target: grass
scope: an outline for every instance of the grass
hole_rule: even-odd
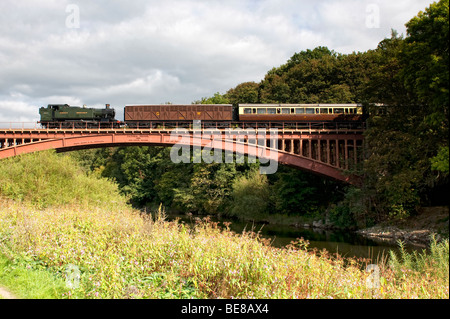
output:
[[[296,298],[448,298],[448,277],[442,275],[448,267],[448,245],[430,256],[422,255],[423,263],[435,268],[445,267],[442,271],[436,272],[429,268],[414,269],[409,262],[398,259],[394,266],[379,264],[381,286],[377,289],[369,288],[366,283],[369,274],[365,271],[368,261],[328,256],[327,252],[313,253],[306,249],[307,244],[301,240],[285,248],[274,248],[254,233],[236,234],[220,227],[206,219],[200,221],[192,228],[178,222],[165,222],[161,211],[152,217],[144,216],[130,209],[113,211],[101,209],[84,210],[72,208],[24,209],[20,204],[4,202],[0,211],[0,253],[9,253],[9,260],[19,259],[26,268],[51,273],[61,284],[65,279],[65,269],[70,263],[78,266],[81,272],[80,289],[55,289],[59,298]],[[437,257],[440,261],[434,264]]]
[[[29,261],[23,260],[19,260],[16,256],[10,259],[4,254],[0,256],[0,285],[8,288],[8,289],[15,297],[23,299],[56,299],[60,298],[69,290],[66,286],[64,280],[53,273],[45,269],[33,269],[30,265]]]
[[[429,282],[438,286],[443,283],[449,283],[449,241],[447,240],[437,243],[435,238],[433,235],[428,253],[425,249],[420,253],[413,251],[413,253],[409,253],[405,250],[404,245],[401,241],[399,241],[400,251],[398,255],[391,250],[389,264],[391,269],[394,273],[396,278],[402,282],[404,282],[406,278],[415,278],[416,281],[421,282]],[[434,298],[434,291],[427,291],[423,288],[423,296],[426,298]],[[448,285],[447,287],[447,295],[448,293]]]
[[[164,211],[158,210],[151,215],[143,214],[130,208],[123,197],[114,192],[118,189],[113,183],[88,175],[76,177],[75,173],[80,174],[76,167],[68,169],[65,180],[49,176],[40,176],[56,184],[43,183],[31,194],[23,184],[31,186],[35,172],[46,169],[46,174],[58,174],[68,162],[55,154],[49,153],[22,158],[11,162],[11,170],[3,170],[0,181],[0,276],[0,282],[22,298],[178,298],[275,298],[279,299],[298,298],[406,298],[449,298],[448,263],[448,241],[436,243],[430,254],[423,253],[413,258],[405,252],[391,263],[380,261],[377,288],[372,288],[366,282],[372,275],[365,270],[371,261],[330,256],[326,251],[312,252],[307,249],[308,243],[301,239],[284,248],[275,248],[255,232],[234,233],[207,219],[199,220],[192,228],[178,221],[169,222],[164,219]],[[80,271],[79,287],[71,289],[65,285],[67,265],[75,265]],[[83,180],[89,185],[73,195],[83,199],[78,205],[66,192]],[[51,189],[56,195],[40,200],[36,194],[49,194]],[[34,165],[53,165],[53,169],[28,167],[30,162]],[[97,196],[100,191],[104,192],[102,199]]]
[[[126,204],[119,192],[117,185],[106,179],[98,177],[94,173],[88,174],[80,168],[76,161],[71,157],[57,154],[53,151],[47,151],[18,156],[2,160],[0,172],[0,195],[35,207],[42,208],[53,206],[75,205],[79,207],[86,207],[99,206],[113,208]]]

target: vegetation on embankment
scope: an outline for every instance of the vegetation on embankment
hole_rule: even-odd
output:
[[[104,189],[108,183],[111,197],[100,203],[90,189],[85,193],[85,197],[94,196],[89,207],[77,205],[70,201],[45,206],[30,193],[23,194],[18,202],[7,198],[16,197],[18,193],[0,193],[0,252],[7,261],[0,263],[0,285],[8,286],[12,272],[26,269],[32,273],[45,274],[46,280],[54,278],[53,293],[46,294],[44,298],[448,298],[448,241],[432,245],[431,252],[415,256],[406,253],[389,264],[379,260],[380,273],[379,288],[371,288],[367,284],[368,274],[365,269],[369,261],[348,259],[306,250],[307,243],[299,241],[285,248],[274,248],[254,233],[235,234],[207,220],[200,220],[193,228],[178,222],[165,222],[162,211],[158,211],[151,216],[139,212],[127,206],[124,199],[111,191],[116,187],[113,183],[91,176],[92,183],[99,181]],[[58,174],[65,164],[64,156],[47,152],[36,155],[24,156],[14,161],[17,166],[9,180],[19,186],[29,179],[22,179],[23,172],[41,172],[45,165],[51,165],[55,170],[45,172],[41,178],[52,180],[51,174]],[[79,287],[73,289],[60,285],[66,278],[67,265],[76,265],[80,271]],[[58,196],[67,190],[62,182],[52,189]],[[12,291],[23,298],[22,292],[30,283],[25,280],[22,289],[17,288]],[[29,171],[29,162],[40,167]],[[42,289],[47,290],[49,285],[48,281]],[[108,205],[112,200],[116,201],[114,205]],[[3,173],[4,179],[9,173]]]
[[[67,265],[72,264],[78,266],[81,272],[79,289],[59,288],[60,295],[56,298],[448,298],[448,241],[432,246],[431,254],[420,256],[405,254],[390,265],[380,264],[380,288],[369,288],[366,283],[369,274],[364,271],[368,262],[338,258],[307,251],[302,241],[282,249],[272,247],[252,233],[238,235],[226,230],[217,228],[214,223],[200,222],[193,228],[174,222],[167,222],[158,217],[150,219],[130,210],[111,211],[102,209],[50,208],[43,210],[28,208],[13,203],[3,202],[0,210],[1,252],[12,261],[9,267],[20,264],[37,271],[45,270],[53,274],[60,283],[64,280]]]
[[[123,195],[121,195],[117,186],[106,179],[99,176],[94,172],[86,173],[73,158],[66,156],[58,156],[52,151],[47,151],[9,158],[1,161],[0,180],[0,194],[17,202],[22,202],[33,207],[42,208],[53,206],[61,206],[74,205],[78,207],[96,207],[115,208],[127,205]]]

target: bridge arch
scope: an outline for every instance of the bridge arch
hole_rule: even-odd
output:
[[[36,141],[32,139],[23,139],[21,143],[8,147],[0,148],[0,159],[38,151],[54,149],[58,152],[64,152],[92,148],[126,146],[159,146],[170,147],[176,144],[189,146],[196,145],[203,147],[207,146],[218,149],[244,155],[257,155],[258,158],[268,161],[276,161],[277,165],[285,165],[343,182],[357,185],[361,182],[358,177],[345,174],[343,169],[317,159],[296,154],[286,147],[285,142],[282,138],[281,149],[277,144],[277,148],[258,147],[257,145],[246,142],[240,142],[235,140],[217,139],[199,139],[194,136],[190,135],[189,140],[184,142],[180,139],[174,139],[169,132],[156,132],[147,134],[117,134],[113,133],[97,134],[60,135],[56,134]],[[336,150],[340,143],[336,142]],[[319,144],[319,159],[320,157],[320,142]]]

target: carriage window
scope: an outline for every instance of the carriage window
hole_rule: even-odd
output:
[[[280,114],[281,113],[281,109],[279,108],[277,108],[277,114]]]
[[[270,114],[276,114],[276,109],[274,108],[267,108],[267,113]]]
[[[256,108],[253,108],[252,111],[253,114],[256,114]]]
[[[345,108],[345,114],[348,114],[348,108]]]
[[[344,109],[342,108],[335,108],[334,111],[335,114],[340,114],[344,113]]]
[[[290,109],[288,108],[282,108],[282,114],[290,114]]]
[[[296,112],[294,113],[299,114],[303,114],[304,112],[304,108],[296,108],[295,110]]]
[[[295,113],[294,112],[294,108],[291,108],[291,114]]]
[[[257,110],[257,114],[266,114],[266,109],[264,108],[258,108]]]
[[[251,108],[244,108],[244,114],[251,114]]]
[[[355,112],[354,111],[356,110],[352,109],[349,109],[350,113],[350,114],[354,114]]]
[[[314,114],[314,108],[306,108],[306,113],[309,114]]]
[[[326,108],[321,108],[320,110],[320,114],[328,114],[328,109]]]
[[[329,114],[332,114],[333,113],[333,109],[331,108],[329,108],[328,111]]]

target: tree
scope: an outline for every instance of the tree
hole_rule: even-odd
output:
[[[370,106],[371,115],[366,134],[366,147],[369,155],[364,164],[365,182],[365,193],[378,219],[405,217],[415,212],[418,206],[425,203],[425,195],[432,192],[433,187],[448,183],[448,10],[448,3],[439,2],[431,5],[424,13],[420,13],[406,24],[409,34],[404,40],[393,31],[391,38],[383,40],[372,54],[379,65],[375,71],[365,93],[370,102],[383,102],[383,106]]]
[[[405,66],[402,73],[406,86],[417,94],[419,101],[431,106],[431,113],[428,118],[435,118],[439,121],[447,120],[448,125],[449,89],[449,2],[446,0],[441,0],[438,2],[432,3],[424,12],[420,12],[406,24],[408,37],[406,38],[403,59]]]
[[[268,72],[264,79],[260,84],[260,102],[274,103],[363,103],[365,98],[363,94],[374,70],[377,66],[374,54],[354,53],[346,55],[336,53],[325,47],[318,47],[313,50],[302,51],[293,55],[285,64]]]
[[[216,92],[213,97],[204,97],[200,100],[197,100],[192,103],[194,104],[229,104],[230,102],[226,95],[223,95],[218,92]]]
[[[449,0],[441,0],[430,5],[424,12],[420,12],[406,24],[408,37],[407,36],[402,59],[405,65],[401,74],[406,87],[415,93],[426,111],[423,125],[434,131],[435,141],[440,147],[435,152],[434,162],[444,159],[439,165],[434,165],[442,172],[449,172],[448,163],[442,155],[448,147],[449,124],[448,119],[449,113]]]
[[[194,212],[202,214],[215,214],[219,215],[225,212],[228,201],[231,195],[232,182],[236,174],[235,166],[231,163],[227,164],[214,163],[210,164],[202,163],[197,164],[193,164],[193,172],[189,184],[185,187],[174,189],[174,202],[189,212]]]
[[[269,185],[266,175],[261,175],[258,170],[252,168],[248,173],[236,178],[233,183],[232,190],[232,196],[233,200],[232,205],[231,214],[242,219],[248,219],[258,217],[264,214],[268,213],[269,194]]]
[[[230,103],[234,104],[243,103],[259,103],[259,85],[254,82],[244,82],[231,89],[227,91],[226,95]]]
[[[319,190],[311,184],[302,172],[292,170],[289,172],[279,173],[278,180],[273,185],[273,201],[275,204],[275,210],[280,213],[291,215],[298,214],[305,214],[318,209],[318,199],[315,195]]]
[[[328,56],[329,57],[336,57],[340,54],[338,54],[332,50],[330,50],[326,47],[319,46],[312,50],[308,49],[306,51],[302,51],[294,54],[287,62],[282,68],[283,70],[285,69],[289,69],[296,65],[301,64],[302,62],[314,60],[320,60],[324,57]]]

